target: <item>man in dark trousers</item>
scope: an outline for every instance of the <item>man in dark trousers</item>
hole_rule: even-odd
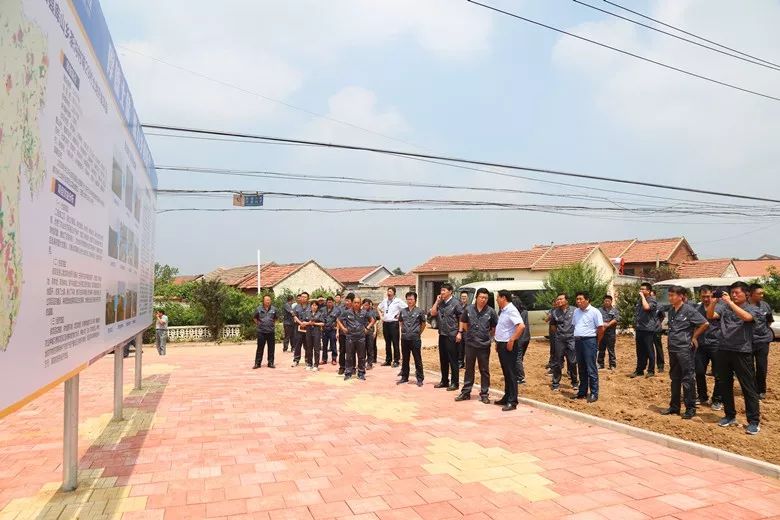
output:
[[[465,341],[458,342],[458,353],[459,369],[465,369]],[[468,291],[461,291],[459,295],[459,303],[461,307],[461,315],[465,310],[469,302],[469,295]]]
[[[346,365],[344,375],[344,380],[349,380],[357,368],[357,377],[361,380],[365,380],[366,344],[366,335],[375,322],[374,318],[369,318],[368,313],[362,307],[362,301],[355,297],[352,302],[352,308],[344,312],[337,321],[337,326],[347,335],[347,340]],[[355,365],[355,358],[357,358],[357,367]]]
[[[368,318],[374,320],[374,324],[366,335],[366,369],[370,371],[377,360],[377,322],[379,319],[379,315],[373,306],[373,302],[366,297],[363,301],[363,308],[366,312]],[[398,325],[396,322],[396,329]]]
[[[457,391],[459,387],[459,378],[457,336],[460,318],[462,312],[460,303],[453,296],[453,285],[446,283],[441,286],[439,295],[430,311],[431,315],[438,318],[439,346],[439,355],[441,371],[441,380],[434,388],[445,388],[449,391]]]
[[[712,363],[712,372],[714,376],[714,383],[711,396],[711,410],[719,411],[723,409],[719,380],[719,371],[717,365],[717,350],[722,338],[720,319],[708,319],[709,327],[698,339],[698,346],[694,355],[697,392],[697,402],[702,405],[707,404],[709,397],[707,386],[706,374],[708,364]],[[708,285],[702,285],[699,290],[699,299],[700,303],[695,306],[702,316],[707,317],[707,308],[713,300],[713,288]],[[716,301],[716,314],[723,313],[724,302]]]
[[[386,298],[382,300],[378,306],[379,315],[382,321],[382,327],[385,344],[386,358],[382,366],[387,366],[398,367],[400,362],[399,331],[399,321],[398,316],[400,312],[404,307],[403,301],[396,296],[396,287],[388,287],[386,294]],[[376,362],[376,358],[371,361]]]
[[[336,309],[334,300],[331,296],[326,299],[326,304],[322,314],[323,323],[322,336],[322,365],[326,365],[328,358],[328,352],[331,352],[331,361],[333,365],[337,365],[337,356],[338,358],[336,336],[337,338],[336,321],[340,312]]]
[[[665,311],[666,309],[659,306],[657,314],[657,317],[653,339],[653,344],[654,348],[656,372],[664,373],[665,368],[665,363],[663,345],[662,324],[665,317]],[[652,298],[657,299],[655,290],[651,290],[650,294]]]
[[[688,290],[680,286],[672,286],[668,291],[670,304],[667,309],[668,323],[668,340],[671,386],[671,397],[669,407],[661,413],[665,415],[676,415],[680,413],[681,395],[681,386],[686,411],[682,414],[682,419],[692,419],[696,414],[696,405],[694,353],[698,346],[698,338],[709,326],[708,320],[699,313],[695,307],[683,301]]]
[[[604,330],[603,320],[600,311],[590,305],[590,296],[588,292],[581,291],[576,294],[576,307],[573,317],[575,346],[580,383],[576,394],[572,399],[587,399],[588,403],[597,402],[599,395],[599,378],[597,364],[598,345],[603,336]]]
[[[757,308],[760,312],[755,316],[755,321],[753,335],[753,350],[754,366],[756,377],[756,389],[759,400],[763,400],[766,396],[767,386],[768,361],[769,345],[774,338],[774,334],[770,326],[774,321],[772,308],[764,300],[764,288],[759,284],[750,284],[750,304]]]
[[[338,374],[341,375],[345,374],[347,343],[347,336],[343,329],[337,326],[339,343],[339,367]],[[356,298],[354,293],[351,292],[347,294],[338,310],[337,321],[346,311],[351,310],[353,302]]]
[[[480,399],[484,404],[489,404],[490,375],[489,366],[490,349],[498,318],[495,310],[487,305],[489,294],[487,289],[479,288],[476,292],[476,302],[466,306],[461,315],[457,338],[461,344],[465,342],[465,367],[464,382],[461,392],[454,400],[459,401],[470,400],[475,378],[475,363],[478,363],[481,378]]]
[[[752,435],[758,434],[760,430],[760,409],[758,396],[755,386],[755,375],[753,361],[753,349],[752,342],[755,317],[761,312],[748,302],[748,286],[743,282],[734,282],[729,288],[729,293],[714,292],[714,296],[718,296],[725,305],[720,312],[716,310],[716,301],[713,299],[707,309],[707,319],[720,318],[722,338],[716,357],[720,376],[719,381],[724,407],[725,416],[717,425],[724,427],[737,425],[733,389],[733,381],[735,374],[739,382],[745,403],[746,414],[749,422],[745,432]]]
[[[293,305],[295,301],[295,296],[289,295],[283,307],[283,330],[284,334],[283,339],[283,351],[286,352],[290,346],[294,336],[295,326],[293,318]]]
[[[555,328],[555,348],[552,367],[552,391],[558,391],[562,374],[564,360],[565,358],[572,388],[578,390],[579,384],[576,363],[576,358],[573,321],[574,309],[569,306],[566,293],[560,293],[556,299],[556,305],[550,315],[550,324]]]
[[[657,313],[658,309],[657,301],[651,295],[652,284],[645,282],[641,284],[638,301],[635,307],[635,333],[637,365],[635,370],[630,377],[634,378],[645,375],[645,369],[647,369],[647,377],[655,377],[655,353],[654,340],[658,319]]]
[[[518,385],[526,383],[524,364],[524,358],[530,343],[531,333],[530,323],[528,317],[528,311],[520,299],[514,299],[513,303],[519,312],[525,326],[524,330],[518,341],[517,364],[516,363],[517,381]]]
[[[502,405],[502,411],[511,411],[517,409],[518,399],[518,385],[516,384],[517,342],[523,333],[525,325],[519,313],[511,302],[512,294],[505,289],[498,292],[497,302],[500,312],[495,331],[495,338],[496,348],[505,382],[504,387],[504,396],[493,404]]]
[[[416,383],[419,388],[423,385],[424,375],[421,353],[421,335],[426,326],[426,313],[417,306],[417,292],[408,292],[405,294],[407,305],[399,314],[399,319],[401,334],[401,341],[402,359],[400,380],[396,384],[403,384],[408,382],[410,374],[410,357],[414,357],[416,377]]]
[[[257,346],[254,366],[253,370],[261,367],[266,344],[268,347],[268,368],[275,368],[274,361],[275,355],[275,324],[278,318],[276,308],[272,306],[271,298],[268,294],[263,297],[262,305],[254,312],[253,319],[257,327]]]
[[[615,351],[617,323],[620,317],[619,311],[613,304],[613,299],[611,295],[606,295],[603,301],[603,305],[599,310],[602,316],[604,327],[604,333],[598,347],[598,369],[605,369],[605,354],[608,354],[608,366],[610,371],[616,369],[616,355]]]
[[[299,365],[301,357],[301,351],[305,341],[305,324],[308,320],[309,306],[309,293],[304,291],[298,295],[298,303],[293,309],[293,318],[295,325],[295,333],[293,337],[293,360],[291,366],[295,367]]]

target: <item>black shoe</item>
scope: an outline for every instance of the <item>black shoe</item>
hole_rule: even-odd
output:
[[[255,365],[254,363],[253,369],[257,369],[261,367],[261,364],[256,363]]]
[[[408,379],[402,379],[398,381],[395,383],[398,385],[408,383]]]
[[[588,397],[585,395],[580,395],[578,394],[573,396],[569,399],[574,400],[578,400],[585,399]]]
[[[518,380],[517,384],[519,385],[526,384],[526,379],[523,378],[523,379]]]
[[[462,393],[455,397],[455,401],[461,401],[470,400],[471,398],[470,394],[464,394]]]
[[[459,369],[465,369],[465,363],[463,362],[459,362]]]
[[[480,399],[480,401],[484,404],[489,404],[491,403],[489,398],[486,396],[482,396]]]
[[[399,377],[401,377],[403,374],[403,372],[400,372],[396,375]]]
[[[654,372],[648,372],[645,376],[646,378],[650,378],[655,377],[656,373]]]
[[[372,370],[373,369],[373,365],[370,363],[369,362],[366,366],[367,371],[368,370]]]
[[[267,369],[268,368],[274,369],[275,367],[276,366],[272,363],[270,363],[267,365]]]
[[[400,366],[399,362],[395,361],[396,362],[393,362],[391,366],[394,368],[398,368]]]
[[[661,415],[679,415],[680,413],[680,411],[672,408],[667,408],[661,412]]]
[[[283,352],[287,352],[288,350],[288,348],[283,348]]]
[[[657,367],[657,372],[662,373],[666,370],[665,369],[664,365],[661,365]]]
[[[447,391],[455,391],[459,390],[459,386],[457,385],[451,385],[447,387]]]
[[[696,416],[696,411],[695,407],[691,407],[686,409],[682,416],[682,419],[686,419],[687,420],[691,419]]]
[[[351,374],[346,374],[345,373],[344,378],[345,381],[351,379]]]
[[[507,403],[506,399],[501,399],[499,400],[495,401],[492,403],[496,405],[503,406],[507,404]]]
[[[604,370],[605,368],[605,366],[603,365],[598,365],[598,369],[600,370]]]
[[[503,411],[511,411],[516,409],[518,405],[514,404],[506,404],[500,409]]]
[[[766,393],[759,393],[758,395],[758,399],[760,400],[764,400],[766,397]]]
[[[345,373],[345,369],[343,368],[339,368],[338,373],[338,375],[343,375]]]
[[[588,403],[592,403],[598,401],[598,396],[597,396],[592,395],[588,397],[587,400]]]
[[[418,387],[422,387],[423,385],[423,380],[417,380],[416,384]]]
[[[359,373],[357,377],[360,380],[366,381],[366,377],[364,373]]]
[[[386,361],[387,362],[385,362],[380,366],[391,366],[391,363]]]
[[[572,390],[578,390],[579,388],[579,383],[577,382],[573,383],[571,385]]]
[[[644,374],[641,372],[636,372],[636,371],[632,373],[629,377],[632,378],[642,377]]]
[[[448,388],[450,384],[441,382],[433,386],[437,389],[444,388]]]

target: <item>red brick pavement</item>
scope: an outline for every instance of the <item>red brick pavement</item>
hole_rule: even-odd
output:
[[[342,382],[331,365],[318,374],[289,366],[289,354],[278,353],[277,369],[250,370],[254,349],[244,346],[172,348],[164,359],[146,349],[144,390],[135,393],[126,385],[125,422],[111,423],[112,389],[111,355],[81,374],[80,488],[72,494],[57,491],[61,479],[62,389],[51,392],[0,422],[0,519],[45,518],[242,518],[323,520],[333,518],[442,520],[452,518],[491,520],[530,518],[708,518],[767,518],[780,515],[780,483],[743,470],[528,407],[507,413],[478,401],[453,403],[453,393],[433,389],[433,379],[423,387],[394,385],[396,369],[379,367],[368,373],[368,381]],[[132,383],[132,357],[126,365],[125,382]]]

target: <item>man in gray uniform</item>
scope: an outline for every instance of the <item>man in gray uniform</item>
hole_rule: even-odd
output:
[[[272,305],[271,297],[265,294],[262,304],[253,315],[253,319],[257,327],[257,346],[254,366],[253,370],[261,367],[265,346],[268,345],[268,368],[275,368],[274,361],[275,355],[275,324],[277,320],[277,310]]]
[[[347,341],[347,337],[345,333],[341,328],[337,327],[338,331],[339,353],[339,367],[338,374],[343,375],[345,371],[346,361]],[[347,310],[351,309],[352,304],[355,297],[354,293],[350,292],[346,296],[344,300],[340,305],[336,305],[335,308],[337,312],[337,321]],[[337,301],[341,298],[337,295]]]
[[[287,351],[294,337],[295,325],[293,318],[293,305],[296,299],[291,295],[289,295],[283,307],[283,329],[284,333],[283,340],[283,352]]]
[[[523,332],[517,341],[517,362],[516,366],[517,374],[517,383],[518,385],[526,383],[524,364],[524,358],[530,343],[531,335],[531,329],[528,317],[528,311],[521,300],[519,299],[513,299],[513,303],[520,314],[522,320],[525,325]]]
[[[556,305],[550,315],[550,324],[555,328],[555,347],[552,368],[552,391],[558,391],[562,375],[563,363],[565,357],[571,384],[573,389],[578,389],[579,385],[576,362],[573,319],[574,309],[568,305],[567,295],[563,293],[556,298]]]
[[[707,309],[707,319],[720,318],[722,340],[717,353],[717,364],[720,375],[719,381],[724,407],[725,416],[717,425],[724,427],[736,425],[736,412],[733,391],[733,379],[735,374],[739,382],[745,403],[746,415],[749,423],[745,432],[752,435],[758,434],[760,430],[760,409],[758,396],[755,386],[755,375],[753,363],[752,342],[755,317],[760,313],[759,309],[749,304],[748,299],[749,287],[743,282],[735,282],[729,287],[730,294],[715,291],[714,296],[719,296],[725,305],[720,312],[716,310],[716,301],[713,299]]]
[[[755,320],[753,335],[753,354],[756,379],[756,388],[759,400],[763,400],[766,396],[767,386],[768,361],[769,345],[774,338],[774,334],[770,326],[774,321],[772,308],[764,300],[764,291],[762,286],[758,284],[752,284],[750,287],[750,303],[760,311]]]
[[[712,363],[712,372],[714,376],[714,383],[711,396],[711,408],[717,412],[723,408],[719,382],[719,373],[716,354],[722,339],[720,319],[708,319],[709,327],[699,338],[698,345],[694,355],[698,404],[707,404],[709,397],[707,386],[706,373],[708,364]],[[713,300],[713,288],[708,285],[702,285],[699,290],[699,298],[700,302],[696,307],[699,313],[706,318],[707,314],[707,308]],[[723,312],[724,303],[716,300],[715,312],[719,314]]]
[[[652,286],[646,282],[641,284],[639,298],[635,308],[635,331],[637,366],[631,377],[633,378],[645,375],[645,369],[647,369],[647,377],[653,377],[655,373],[655,352],[654,339],[656,330],[658,326],[658,305],[656,300],[650,295]]]
[[[421,335],[426,326],[426,313],[417,306],[417,292],[407,292],[406,297],[407,307],[402,309],[399,314],[399,318],[401,335],[401,343],[402,359],[400,380],[396,384],[407,383],[410,373],[410,356],[414,357],[416,373],[417,386],[422,387],[424,379],[424,374],[421,353]]]
[[[698,338],[709,326],[707,320],[691,305],[684,303],[683,299],[687,292],[685,288],[678,286],[672,286],[668,291],[670,305],[667,310],[668,320],[668,341],[671,383],[671,397],[669,407],[661,415],[676,415],[680,413],[681,387],[684,399],[685,409],[682,419],[692,419],[696,414],[694,375],[694,352],[698,346]]]
[[[653,339],[653,343],[655,355],[655,364],[657,372],[663,373],[665,369],[665,363],[663,345],[662,324],[665,317],[666,307],[659,306],[657,313],[657,317]],[[658,301],[655,290],[651,290],[650,296]]]
[[[604,325],[604,333],[601,341],[598,347],[598,356],[597,360],[599,369],[605,369],[605,354],[608,354],[609,371],[616,369],[616,356],[615,351],[617,323],[620,317],[619,311],[613,305],[613,299],[611,295],[606,295],[603,301],[603,305],[599,310],[601,313]]]
[[[487,305],[489,294],[487,289],[479,288],[476,293],[476,303],[467,305],[461,315],[459,330],[456,339],[463,343],[465,339],[465,365],[464,384],[460,393],[454,400],[459,401],[469,400],[475,377],[475,363],[478,362],[481,380],[480,399],[485,404],[490,404],[489,395],[490,382],[489,361],[491,344],[498,318],[495,310]]]
[[[458,345],[458,349],[459,369],[465,369],[465,342],[461,341]],[[461,307],[461,314],[464,312],[468,304],[469,297],[469,293],[466,291],[461,291],[459,295],[459,303]]]
[[[362,309],[362,301],[358,298],[354,298],[351,309],[347,310],[338,318],[337,323],[339,329],[343,331],[347,338],[347,352],[345,353],[346,363],[344,378],[346,380],[350,379],[357,368],[357,375],[358,379],[365,380],[366,347],[366,335],[370,329],[374,326],[375,320],[369,317],[367,312]],[[355,365],[355,357],[357,357],[357,367]]]
[[[304,291],[298,296],[298,305],[293,308],[293,318],[295,325],[295,333],[293,337],[293,357],[292,366],[294,367],[299,365],[301,357],[301,350],[305,341],[305,325],[308,321],[309,305],[309,294]]]
[[[462,308],[459,302],[453,298],[453,285],[446,283],[441,286],[440,294],[430,311],[432,316],[438,317],[439,347],[439,355],[441,371],[441,381],[433,387],[438,388],[445,388],[449,391],[458,391],[459,385],[458,350],[457,343],[459,339],[457,335]]]

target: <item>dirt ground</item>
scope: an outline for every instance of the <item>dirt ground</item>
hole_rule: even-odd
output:
[[[742,427],[720,428],[716,424],[723,416],[723,412],[712,411],[709,406],[699,407],[697,416],[691,420],[684,420],[677,416],[661,416],[659,412],[668,407],[670,395],[670,379],[668,373],[658,374],[653,378],[628,378],[637,363],[633,336],[620,336],[616,347],[617,367],[615,371],[601,370],[599,400],[595,403],[569,400],[575,393],[571,389],[565,372],[560,393],[551,393],[550,380],[545,369],[549,354],[549,343],[545,340],[532,340],[525,358],[526,384],[520,386],[520,396],[567,408],[736,453],[780,465],[780,369],[780,345],[774,343],[770,349],[767,398],[761,402],[761,433],[756,436],[748,436]],[[423,337],[423,362],[426,369],[439,370],[436,330],[426,330]],[[497,354],[492,350],[490,360],[491,388],[502,389],[504,383]],[[735,398],[739,424],[745,425],[744,404],[738,384],[735,380]],[[479,375],[477,370],[477,381],[472,396],[478,395]],[[708,376],[708,387],[711,391],[713,379]]]

